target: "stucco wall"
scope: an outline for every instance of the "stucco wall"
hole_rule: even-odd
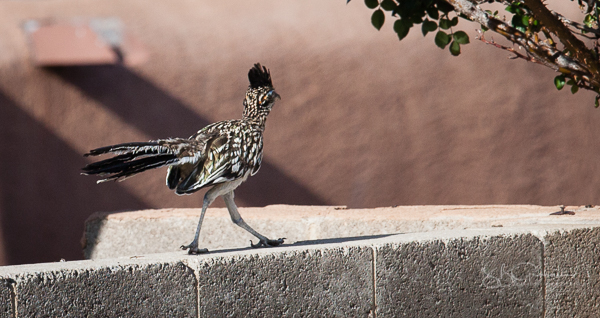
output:
[[[583,91],[575,95],[552,88],[553,73],[540,66],[506,59],[507,54],[476,41],[471,31],[471,42],[458,59],[434,46],[432,34],[424,39],[417,28],[402,42],[396,41],[389,18],[380,33],[370,25],[370,13],[361,1],[270,1],[218,2],[210,1],[56,1],[13,1],[0,3],[0,233],[0,263],[11,264],[81,258],[80,240],[84,221],[92,212],[152,208],[201,206],[202,193],[178,198],[164,186],[164,170],[147,173],[124,182],[95,185],[95,178],[79,176],[79,169],[88,161],[80,155],[92,148],[113,143],[167,137],[187,137],[209,122],[240,117],[248,67],[259,61],[271,69],[275,87],[282,97],[268,120],[265,141],[265,163],[260,172],[235,192],[240,206],[261,206],[271,204],[319,204],[365,207],[423,204],[592,204],[598,201],[599,111],[593,108],[593,95]],[[151,56],[147,63],[137,66],[87,66],[38,69],[31,64],[22,25],[26,19],[50,17],[59,20],[108,16],[120,17],[129,32],[143,42]],[[219,199],[214,206],[224,206]]]

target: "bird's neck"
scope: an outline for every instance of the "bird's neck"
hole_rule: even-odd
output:
[[[244,120],[256,128],[262,131],[264,130],[266,121],[268,114],[269,113],[258,113],[260,114],[256,114],[253,116],[246,116],[246,114],[244,114],[243,119]]]

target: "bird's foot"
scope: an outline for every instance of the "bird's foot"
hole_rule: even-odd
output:
[[[197,245],[197,244],[192,243],[188,245],[182,245],[180,248],[183,250],[188,250],[188,254],[193,255],[208,253],[208,249],[206,248],[199,249]]]
[[[251,241],[250,240],[252,248],[267,247],[273,247],[278,246],[284,243],[285,238],[280,238],[276,240],[265,239],[261,239],[257,244],[255,244]]]

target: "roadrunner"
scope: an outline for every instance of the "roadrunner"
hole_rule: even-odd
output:
[[[223,121],[206,126],[187,139],[181,138],[162,139],[145,142],[126,143],[103,147],[92,150],[83,156],[94,156],[111,153],[114,157],[86,165],[83,169],[85,175],[98,175],[105,177],[97,183],[114,180],[123,180],[146,170],[168,166],[166,185],[178,195],[190,194],[206,187],[213,187],[205,194],[201,213],[193,241],[188,245],[180,246],[183,251],[187,249],[189,254],[196,254],[208,252],[206,248],[198,249],[199,235],[205,213],[209,205],[219,196],[223,196],[224,200],[233,222],[259,239],[257,244],[251,243],[251,247],[262,247],[277,246],[283,243],[284,239],[271,240],[254,230],[241,218],[234,200],[234,190],[249,177],[257,173],[260,167],[263,155],[263,135],[266,119],[279,95],[274,90],[269,70],[257,62],[248,74],[250,84],[243,102],[244,107],[242,119]]]

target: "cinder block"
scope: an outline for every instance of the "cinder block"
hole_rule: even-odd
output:
[[[0,279],[0,317],[4,318],[6,317],[15,318],[14,314],[13,291],[12,285],[13,281],[9,279]]]
[[[600,227],[591,229],[575,229],[567,231],[549,233],[545,238],[545,254],[546,306],[546,317],[600,317]]]
[[[196,279],[192,269],[180,262],[174,263],[138,264],[115,265],[96,268],[67,268],[44,271],[27,271],[16,276],[16,291],[19,317],[197,317],[197,306]]]
[[[372,249],[368,247],[354,247],[295,250],[279,253],[270,253],[250,254],[207,259],[199,264],[199,304],[201,317],[368,317],[372,310]]]
[[[377,317],[543,317],[542,242],[530,233],[504,236],[483,236],[415,241],[408,239],[403,243],[389,243],[378,246],[376,250],[376,279]]]

